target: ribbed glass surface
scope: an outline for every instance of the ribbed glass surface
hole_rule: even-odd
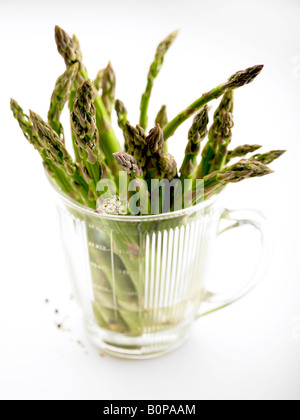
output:
[[[86,326],[95,343],[105,350],[126,357],[148,357],[168,350],[178,345],[185,338],[189,326],[196,316],[205,293],[204,286],[207,256],[210,245],[216,234],[218,218],[216,214],[219,210],[212,205],[177,216],[137,221],[126,217],[115,220],[84,212],[62,200],[58,204],[64,250],[75,293],[83,309]]]

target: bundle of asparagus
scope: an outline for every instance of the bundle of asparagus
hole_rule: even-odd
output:
[[[154,126],[147,135],[148,107],[154,82],[161,68],[166,53],[177,36],[177,31],[171,34],[159,44],[148,74],[146,88],[141,100],[140,121],[137,126],[132,126],[128,121],[126,108],[121,100],[115,100],[116,77],[110,62],[105,69],[100,70],[93,82],[89,79],[87,71],[82,61],[82,55],[78,39],[70,36],[57,25],[54,33],[58,50],[66,64],[66,70],[57,80],[51,99],[47,122],[32,111],[28,117],[15,100],[11,100],[11,108],[26,138],[40,153],[45,168],[61,189],[73,199],[95,210],[99,207],[99,198],[102,192],[97,189],[97,183],[102,179],[109,179],[116,183],[115,191],[119,190],[119,171],[126,171],[130,180],[144,180],[148,185],[148,190],[151,195],[151,180],[174,179],[204,179],[205,198],[212,196],[212,178],[215,183],[213,191],[217,193],[224,184],[224,173],[232,171],[230,167],[224,172],[227,164],[235,158],[241,158],[234,178],[227,178],[226,183],[237,182],[250,177],[261,176],[272,172],[267,166],[284,152],[272,151],[265,155],[255,155],[246,160],[247,155],[262,147],[258,145],[245,145],[229,151],[232,136],[233,118],[233,90],[253,82],[264,66],[258,65],[236,73],[225,82],[207,92],[168,122],[165,104],[159,111]],[[181,124],[196,112],[196,116],[188,133],[188,141],[179,175],[176,161],[167,151],[167,141]],[[64,107],[68,101],[71,114],[71,128],[74,150],[74,160],[66,150],[64,136],[64,129],[59,119]],[[119,126],[124,134],[124,149],[120,144],[111,125],[111,113],[114,106],[117,115]],[[206,104],[222,96],[222,99],[214,115],[213,122],[208,131],[208,109]],[[202,147],[202,159],[197,161]],[[202,146],[208,133],[207,145]],[[136,182],[138,191],[142,182]],[[259,166],[253,166],[254,162],[260,162]],[[248,168],[252,164],[251,175]]]
[[[279,150],[248,156],[260,149],[261,145],[243,145],[230,150],[232,137],[234,90],[252,82],[264,68],[260,64],[235,73],[228,80],[205,93],[171,120],[168,120],[165,104],[158,112],[154,127],[147,132],[148,110],[153,85],[163,63],[165,55],[177,36],[177,31],[171,34],[159,44],[148,74],[146,87],[141,99],[139,124],[134,126],[128,120],[126,107],[121,100],[115,99],[116,79],[111,63],[98,73],[94,81],[90,79],[83,61],[79,42],[75,35],[71,38],[62,28],[55,26],[55,38],[58,51],[65,61],[66,70],[57,80],[51,97],[47,122],[31,110],[27,116],[15,100],[11,99],[11,109],[24,135],[41,156],[45,169],[56,185],[73,200],[101,214],[107,214],[136,215],[150,214],[152,208],[151,199],[162,201],[162,194],[152,180],[180,181],[191,180],[193,199],[192,203],[197,205],[196,183],[199,179],[204,181],[204,199],[209,198],[230,183],[240,182],[245,179],[267,175],[272,172],[268,165],[285,152]],[[95,291],[94,312],[100,326],[109,330],[134,335],[141,334],[141,321],[137,316],[143,294],[140,280],[135,273],[140,272],[136,262],[140,252],[137,232],[126,233],[117,223],[97,218],[97,223],[93,220],[88,220],[87,238],[91,270]],[[178,167],[174,158],[168,151],[167,142],[181,124],[195,114],[187,136],[187,143],[182,163]],[[73,156],[67,151],[64,132],[60,117],[67,101],[69,105],[73,148]],[[120,275],[119,281],[113,278],[107,253],[96,252],[94,243],[111,249],[114,254],[114,266],[118,268]],[[114,108],[124,139],[124,148],[120,144],[111,125],[111,114]],[[119,179],[121,171],[126,173],[127,183],[132,185],[127,190],[125,200],[121,196]],[[208,103],[221,97],[210,128]],[[108,186],[108,197],[102,198],[102,191],[98,183],[104,180]],[[135,191],[139,192],[139,206],[129,205]],[[116,231],[113,247],[106,228]],[[113,287],[116,293],[117,307],[111,296]],[[171,197],[170,211],[174,210],[174,197]],[[164,206],[158,205],[159,212],[164,212]],[[164,319],[164,323],[171,323],[176,321]]]

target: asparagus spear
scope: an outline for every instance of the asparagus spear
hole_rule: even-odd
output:
[[[244,157],[249,153],[251,153],[261,148],[263,146],[257,145],[250,145],[246,144],[246,145],[239,146],[233,150],[229,151],[228,152],[226,160],[226,163],[229,163],[232,159],[240,157]]]
[[[168,122],[167,112],[166,109],[166,105],[163,105],[157,115],[155,121],[155,125],[159,124],[161,128],[165,128],[164,127]]]
[[[40,143],[45,150],[48,159],[53,162],[54,165],[58,167],[60,171],[64,173],[65,177],[71,179],[71,184],[74,190],[81,194],[88,206],[93,207],[95,206],[95,196],[88,186],[79,167],[73,161],[71,157],[55,131],[51,127],[50,125],[43,121],[41,117],[32,111],[30,111],[30,117],[32,121],[34,129],[38,136]]]
[[[30,117],[32,121],[34,129],[38,136],[40,143],[44,148],[47,152],[49,158],[56,162],[59,162],[64,165],[66,170],[68,174],[73,175],[76,171],[76,166],[73,161],[67,150],[55,131],[51,127],[49,124],[42,120],[40,116],[32,111],[30,111]]]
[[[71,66],[76,63],[78,63],[79,67],[76,79],[73,88],[71,89],[69,101],[69,108],[72,112],[78,86],[82,84],[84,80],[88,79],[87,72],[85,67],[82,62],[82,54],[79,42],[74,34],[72,39],[63,29],[58,26],[55,26],[55,39],[58,51],[63,58],[65,62],[67,68]]]
[[[142,177],[143,175],[143,171],[135,157],[127,153],[121,152],[117,153],[115,153],[114,156],[119,166],[126,172],[130,179],[134,179],[137,177]]]
[[[211,162],[210,168],[209,169],[209,173],[216,171],[223,168],[225,166],[227,157],[228,150],[228,146],[230,143],[232,138],[232,134],[231,130],[234,124],[233,121],[233,117],[231,113],[224,113],[221,126],[220,125],[219,133],[215,141],[214,150],[215,148],[216,153],[214,157]]]
[[[164,147],[164,139],[163,132],[158,123],[155,127],[150,130],[149,134],[146,139],[147,147],[148,145],[148,153],[147,151],[148,156],[151,156],[156,154],[160,155],[163,153]]]
[[[234,105],[234,92],[235,91],[231,90],[224,94],[221,100],[219,105],[214,114],[214,117],[212,126],[211,126],[209,131],[209,135],[208,135],[210,143],[213,143],[219,134],[220,128],[223,122],[223,117],[225,113],[233,113]]]
[[[128,122],[127,113],[127,109],[126,109],[124,104],[121,100],[117,99],[115,102],[115,110],[117,115],[118,121],[118,125],[123,132],[124,140],[124,148],[127,153],[129,148],[126,135],[125,136],[125,131],[126,123]]]
[[[57,46],[58,51],[65,61],[66,67],[70,67],[73,64],[82,61],[82,54],[79,43],[78,39],[73,37],[73,39],[61,28],[59,26],[55,26],[55,38]]]
[[[125,135],[128,142],[129,150],[132,156],[134,156],[140,166],[146,173],[146,177],[149,182],[152,179],[161,179],[163,176],[160,167],[160,159],[164,154],[164,139],[162,130],[158,124],[150,130],[148,136],[145,135],[143,128],[138,125],[134,128],[128,123],[126,123],[125,131]],[[167,162],[162,161],[161,165],[166,166]],[[177,172],[177,164],[176,166],[176,174]],[[165,172],[168,172],[167,168]]]
[[[142,96],[141,100],[140,111],[140,124],[145,130],[147,127],[148,119],[147,114],[150,97],[154,82],[154,81],[158,74],[162,66],[164,59],[164,57],[169,48],[172,44],[176,37],[179,31],[175,31],[172,33],[158,45],[155,56],[154,60],[151,65],[148,73],[146,89]]]
[[[75,79],[69,95],[69,106],[70,114],[73,110],[73,108],[76,97],[76,93],[78,88],[84,81],[88,79],[87,72],[85,67],[82,62],[82,54],[79,42],[75,35],[71,38],[63,29],[58,26],[55,26],[55,39],[58,51],[63,58],[65,62],[67,69],[74,64],[78,63],[79,68]],[[81,162],[76,145],[76,140],[72,132],[72,139],[75,156],[77,162]]]
[[[113,157],[113,153],[121,151],[120,145],[111,126],[110,118],[102,99],[101,96],[97,95],[94,101],[96,112],[96,122],[99,133],[100,145],[104,153],[111,170],[118,180],[118,173],[117,166]],[[60,27],[56,26],[55,29],[55,37],[59,53],[63,56],[67,67],[68,67],[75,62],[79,62],[79,69],[77,79],[77,85],[70,95],[69,107],[71,112],[72,112],[76,94],[77,87],[85,80],[89,80],[86,68],[82,63],[82,56],[77,38],[72,38],[64,31]]]
[[[165,141],[174,134],[176,130],[179,126],[199,109],[214,99],[218,98],[228,91],[233,90],[240,87],[250,83],[254,80],[263,69],[263,65],[258,65],[247,69],[243,71],[239,71],[229,78],[227,82],[220,85],[214,88],[210,91],[204,94],[187,108],[181,112],[163,128]]]
[[[146,177],[149,183],[151,179],[161,179],[162,176],[159,164],[160,157],[164,154],[164,141],[163,132],[159,125],[157,125],[150,130],[149,134],[146,138],[147,150],[146,173]]]
[[[158,112],[157,116],[155,120],[155,125],[159,124],[162,129],[168,122],[167,112],[166,109],[166,105],[163,105],[159,112]],[[164,152],[167,153],[168,151],[168,147],[166,142],[165,141],[164,148]]]
[[[267,165],[271,163],[275,160],[279,158],[281,156],[287,151],[283,150],[275,150],[264,154],[259,154],[255,155],[250,158],[251,161],[257,161]]]
[[[159,158],[159,163],[158,161],[159,168],[161,172],[161,178],[166,179],[170,181],[177,177],[177,164],[175,158],[169,153],[163,153]]]
[[[73,34],[72,37],[73,42],[78,52],[78,58],[80,62],[82,60],[82,56],[80,44],[79,39],[75,36],[77,35]]]
[[[182,179],[189,178],[192,176],[195,170],[195,166],[197,157],[200,151],[201,143],[206,136],[208,131],[207,126],[209,121],[208,116],[208,110],[206,105],[195,117],[192,125],[188,133],[188,143],[185,152],[185,156],[182,165],[180,169]]]
[[[132,156],[134,156],[139,163],[142,168],[144,168],[146,164],[147,150],[146,135],[144,131],[141,127],[137,125],[136,127],[131,126],[129,122],[126,122],[124,131],[125,141],[128,146],[128,150]]]
[[[233,90],[227,92],[223,95],[222,99],[216,111],[215,111],[213,123],[209,131],[208,140],[203,150],[202,155],[202,159],[196,173],[196,179],[202,179],[206,175],[216,170],[221,169],[220,163],[218,163],[219,151],[220,145],[223,141],[227,146],[230,141],[226,142],[226,140],[222,138],[221,129],[223,123],[224,115],[233,112]],[[225,156],[221,156],[221,161],[225,159]]]
[[[160,155],[157,154],[151,158],[151,164],[153,165],[153,169],[150,172],[148,168],[149,177],[149,181],[151,186],[151,210],[154,214],[159,213],[163,213],[171,211],[175,194],[170,196],[170,189],[168,184],[162,183],[152,183],[152,180],[165,180],[172,181],[177,175],[177,164],[174,158],[171,154],[167,153],[163,153]]]
[[[249,178],[257,177],[261,177],[265,175],[273,173],[271,169],[259,161],[242,159],[238,162],[230,166],[210,174],[204,177],[204,185],[205,199],[206,199],[213,195],[216,191],[230,183],[237,183]]]
[[[40,152],[44,149],[43,148],[36,133],[35,132],[31,121],[29,117],[25,114],[23,110],[19,105],[14,99],[11,99],[10,104],[11,109],[13,113],[14,117],[18,122],[21,129],[24,135],[30,144],[34,146],[36,150]]]
[[[32,144],[39,153],[43,160],[44,167],[50,176],[54,178],[60,188],[72,198],[77,201],[88,206],[94,206],[94,200],[89,198],[88,187],[83,178],[81,178],[79,173],[72,177],[69,172],[70,171],[68,163],[62,164],[54,155],[49,152],[48,148],[44,146],[40,140],[35,130],[31,120],[24,112],[15,100],[11,99],[11,108],[15,118],[18,122],[22,130],[24,135],[30,144]]]
[[[85,173],[87,181],[95,193],[97,184],[102,176],[102,168],[99,156],[100,154],[98,132],[96,124],[95,107],[93,102],[94,98],[94,92],[92,84],[88,81],[85,81],[78,89],[77,96],[71,116],[72,129],[76,139],[76,146],[80,157],[86,170]]]
[[[94,86],[97,91],[98,91],[102,88],[102,84],[103,76],[105,69],[101,69],[97,74],[97,75],[93,83],[94,83]]]
[[[48,114],[48,122],[50,125],[57,133],[64,143],[64,130],[62,125],[60,121],[60,116],[63,110],[65,103],[68,101],[71,89],[75,78],[78,72],[79,67],[79,63],[75,63],[66,69],[66,71],[57,79],[54,90],[52,94],[50,104],[50,108]]]
[[[105,106],[108,114],[111,115],[112,107],[114,103],[116,79],[114,71],[112,67],[111,62],[109,62],[106,68],[99,71],[94,82],[95,89],[98,91],[102,87],[102,99]]]
[[[81,203],[86,203],[82,199],[79,193],[74,189],[70,183],[69,178],[64,172],[60,170],[56,164],[49,158],[47,153],[45,149],[41,144],[37,135],[34,130],[32,123],[29,117],[25,114],[23,110],[18,104],[15,100],[11,99],[11,109],[13,113],[14,117],[18,122],[21,129],[24,135],[28,141],[38,152],[43,160],[43,164],[45,169],[50,176],[54,178],[57,184],[64,192],[68,194],[74,199]]]
[[[127,110],[124,104],[121,100],[117,99],[115,102],[115,110],[117,114],[118,120],[118,124],[122,131],[126,130],[125,129],[126,124],[128,121],[127,114]]]
[[[109,62],[107,66],[104,70],[102,78],[102,99],[107,111],[108,115],[110,116],[112,111],[112,107],[114,103],[115,97],[115,93],[116,79],[114,71],[112,67],[111,62]]]
[[[128,208],[129,214],[136,214],[138,209],[137,206],[137,202],[132,203],[130,199],[138,190],[140,194],[139,207],[140,214],[149,214],[150,203],[149,202],[149,195],[148,186],[143,177],[143,171],[138,162],[133,156],[129,154],[124,152],[113,154],[118,164],[127,174],[130,180],[134,182],[134,191],[128,192]]]

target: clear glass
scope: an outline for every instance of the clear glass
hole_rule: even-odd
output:
[[[57,193],[63,245],[75,295],[83,310],[84,320],[87,332],[92,340],[101,350],[116,356],[138,359],[157,356],[178,347],[187,337],[192,323],[198,317],[201,303],[213,297],[205,290],[205,281],[209,258],[215,240],[217,236],[220,218],[223,212],[215,198],[186,210],[155,216],[101,216],[71,200],[52,184]],[[217,303],[222,307],[230,303],[233,299]],[[213,306],[210,311],[219,309]]]

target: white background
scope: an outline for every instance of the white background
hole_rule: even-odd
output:
[[[195,0],[107,1],[0,1],[1,73],[0,113],[1,117],[0,280],[0,398],[7,399],[294,399],[300,398],[299,169],[300,144],[299,131],[300,101],[300,2],[296,0],[212,1]],[[79,37],[84,55],[84,61],[92,77],[111,60],[117,75],[117,94],[127,105],[130,121],[137,121],[140,97],[146,82],[146,74],[158,42],[174,29],[180,28],[180,35],[166,58],[164,66],[155,84],[150,105],[152,122],[162,103],[167,103],[169,115],[173,116],[205,91],[224,81],[234,72],[255,64],[265,64],[265,70],[254,83],[236,92],[234,144],[261,143],[266,149],[288,148],[288,153],[272,166],[277,174],[233,186],[224,193],[224,205],[235,208],[251,207],[258,208],[267,214],[273,232],[273,252],[269,270],[262,284],[244,300],[196,323],[191,338],[178,350],[159,359],[135,362],[99,356],[99,351],[89,344],[81,325],[80,312],[69,297],[71,293],[61,249],[53,197],[45,179],[39,158],[23,137],[9,110],[9,98],[14,97],[27,111],[30,107],[46,119],[50,96],[55,80],[64,71],[64,64],[55,47],[53,32],[55,23]],[[243,282],[251,269],[256,237],[248,241],[246,236],[228,235],[216,251],[214,274],[224,290],[234,276]],[[187,122],[170,141],[171,150],[179,160],[186,142]],[[62,322],[70,331],[58,331],[54,322]],[[64,113],[64,122],[68,126],[68,116]],[[57,307],[59,315],[53,313]]]

